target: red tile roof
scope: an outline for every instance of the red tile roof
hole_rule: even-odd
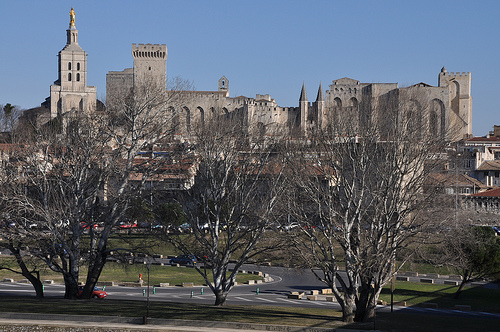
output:
[[[500,197],[500,188],[495,188],[497,189],[493,189],[486,191],[482,192],[470,195],[470,196],[477,197]]]
[[[479,141],[486,142],[496,142],[500,141],[500,137],[492,136],[490,137],[475,137],[465,140],[468,142],[475,142]]]

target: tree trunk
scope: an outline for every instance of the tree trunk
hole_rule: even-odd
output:
[[[75,278],[73,274],[71,273],[64,273],[63,276],[64,276],[65,288],[65,293],[64,298],[67,299],[76,299],[79,297],[78,294],[78,278]]]
[[[375,313],[376,292],[374,290],[370,285],[362,285],[359,290],[359,298],[356,304],[356,314],[354,320],[357,322],[364,322],[368,321],[374,317]]]
[[[226,303],[227,293],[221,290],[216,290],[215,293],[216,298],[215,302],[215,306],[224,306]]]
[[[35,290],[37,298],[44,298],[43,288],[43,284],[40,280],[40,276],[38,271],[35,272],[36,276],[31,272],[28,269],[26,265],[20,252],[19,248],[15,247],[12,242],[9,247],[10,250],[14,255],[18,264],[21,269],[21,274],[27,279],[28,279],[33,286]]]
[[[458,299],[465,286],[467,282],[467,280],[468,279],[464,278],[461,283],[459,287],[455,293],[454,296],[455,299]]]
[[[106,262],[106,255],[98,252],[92,263],[89,268],[84,289],[82,294],[82,298],[88,299],[92,296],[93,290],[96,285],[104,267]]]
[[[348,323],[352,323],[354,322],[355,312],[355,301],[354,296],[346,294],[344,302],[344,304],[342,307],[342,318],[344,322]]]
[[[43,298],[44,296],[43,285],[41,281],[40,280],[39,274],[37,271],[37,277],[30,273],[24,274],[23,272],[23,276],[28,279],[33,286],[35,290],[37,299],[38,298]]]

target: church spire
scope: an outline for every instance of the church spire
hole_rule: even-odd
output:
[[[303,101],[307,101],[307,96],[305,86],[305,82],[303,82],[303,84],[300,97],[299,100],[299,102]]]
[[[322,91],[322,86],[321,81],[320,83],[317,96],[316,101],[316,102],[320,102],[324,101],[323,90]]]
[[[67,45],[75,44],[78,45],[78,30],[76,29],[75,22],[75,12],[73,8],[71,8],[70,13],[70,20],[69,27],[67,31]]]

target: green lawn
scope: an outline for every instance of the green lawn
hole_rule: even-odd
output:
[[[150,284],[155,285],[161,283],[168,283],[171,285],[180,285],[184,282],[191,282],[197,285],[202,285],[206,282],[194,268],[151,265],[150,270]],[[139,274],[142,274],[142,278],[147,285],[147,266],[143,264],[132,264],[108,262],[105,267],[98,281],[133,282],[137,282],[139,278]],[[58,283],[63,283],[62,275],[54,272],[44,267],[41,272],[41,280],[53,280]],[[9,278],[19,281],[24,278],[22,275],[11,272],[7,270],[0,270],[0,279]],[[246,274],[238,274],[236,282],[243,283],[249,280],[258,280],[263,278],[256,275]],[[0,257],[0,264],[7,266],[16,267],[12,257],[7,256],[5,257]],[[87,269],[83,267],[80,271],[80,280],[84,282],[86,275]]]
[[[454,299],[454,294],[458,288],[457,286],[417,283],[397,281],[394,294],[394,302],[406,301],[407,306],[423,306],[427,303],[436,303],[439,308],[453,309],[455,305],[470,305],[473,311],[477,311],[500,312],[500,289],[487,289],[478,286],[466,287],[458,299]],[[390,285],[386,285],[382,292],[380,299],[390,303]]]
[[[458,332],[481,331],[499,331],[500,320],[479,318],[414,314],[398,312],[392,313],[378,313],[375,322],[346,324],[341,321],[341,313],[337,310],[318,308],[304,308],[257,306],[244,306],[228,305],[221,307],[216,307],[209,305],[150,301],[149,318],[192,320],[241,322],[257,324],[261,324],[303,326],[333,329],[337,328],[363,330],[372,330],[375,324],[376,329],[384,331],[454,331]],[[71,314],[134,317],[143,317],[146,313],[146,301],[118,301],[109,299],[101,300],[32,299],[28,301],[24,298],[3,298],[0,304],[0,311],[7,312],[21,312],[59,314]]]

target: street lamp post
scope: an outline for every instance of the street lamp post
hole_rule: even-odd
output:
[[[146,263],[147,269],[147,297],[146,314],[143,318],[143,323],[146,325],[148,322],[149,312],[150,302],[149,304],[150,290],[150,272],[151,262],[149,257],[147,257],[147,265]]]
[[[149,315],[149,308],[150,290],[150,269],[151,263],[149,259],[148,258],[147,268],[148,274],[147,283],[147,312],[146,316],[148,317]]]

